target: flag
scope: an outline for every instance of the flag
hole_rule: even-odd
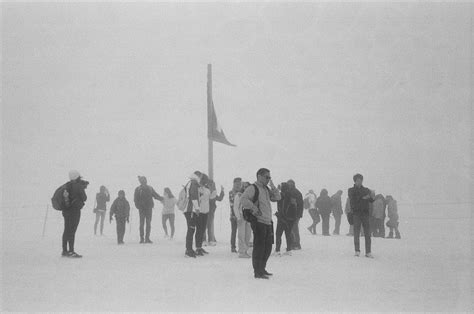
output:
[[[221,143],[226,145],[233,146],[237,146],[235,145],[230,143],[227,139],[223,131],[218,122],[214,107],[214,106],[212,99],[208,105],[208,138],[213,141]]]

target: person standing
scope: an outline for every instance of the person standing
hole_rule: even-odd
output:
[[[187,196],[187,204],[186,209],[184,213],[186,220],[187,225],[186,242],[186,247],[185,256],[188,257],[196,258],[196,253],[193,249],[193,240],[196,229],[197,221],[200,210],[199,203],[199,183],[202,172],[196,171],[190,176],[190,180],[186,186],[185,189]]]
[[[126,223],[130,222],[129,221],[130,207],[129,201],[125,198],[125,193],[122,189],[118,193],[118,197],[114,201],[110,209],[110,222],[111,224],[114,216],[116,221],[117,239],[118,245],[124,244],[124,238]]]
[[[287,247],[284,255],[292,256],[291,252],[293,245],[292,243],[293,239],[293,232],[292,234],[293,225],[297,218],[297,215],[300,195],[302,200],[301,193],[295,188],[291,191],[288,183],[281,183],[281,198],[278,202],[276,217],[277,215],[276,241],[275,256],[281,256],[280,250],[281,244],[281,238],[284,231],[285,234]]]
[[[331,199],[328,195],[328,191],[326,189],[322,189],[320,195],[317,200],[316,205],[317,208],[321,216],[322,220],[322,232],[323,236],[330,236],[329,228],[330,229],[329,223],[332,205],[332,203]]]
[[[333,232],[334,235],[339,235],[340,233],[341,218],[343,214],[342,205],[342,200],[341,200],[343,192],[344,191],[340,190],[338,192],[331,197],[332,205],[332,214],[335,220],[335,228]]]
[[[207,175],[203,174],[200,180],[199,193],[199,202],[200,208],[199,213],[197,217],[195,238],[196,248],[196,256],[205,256],[203,255],[209,253],[202,248],[203,238],[205,234],[210,204],[210,198],[211,192],[209,188],[210,181]]]
[[[150,239],[151,226],[152,214],[154,203],[153,199],[161,201],[164,199],[149,185],[148,186],[146,177],[142,176],[137,176],[140,184],[135,190],[134,199],[135,207],[139,210],[140,224],[139,230],[140,234],[140,244],[149,243],[149,244],[153,243]],[[144,226],[146,222],[146,233],[144,233]]]
[[[311,234],[315,235],[317,234],[316,227],[317,225],[320,221],[320,216],[317,210],[316,206],[317,196],[312,189],[311,189],[305,197],[308,203],[308,212],[313,222],[307,229],[309,230]]]
[[[242,194],[245,190],[250,184],[249,182],[245,182],[242,184],[242,188],[240,192],[235,194],[234,201],[235,214],[237,219],[237,228],[238,248],[239,258],[251,258],[248,252],[250,241],[251,227],[249,222],[244,219],[243,214],[241,199]]]
[[[395,232],[395,236],[397,239],[401,239],[401,236],[398,228],[399,226],[399,219],[397,202],[391,195],[387,196],[387,208],[389,220],[387,221],[387,225],[390,229],[389,233],[388,238],[393,238],[394,230]]]
[[[171,241],[174,237],[175,231],[175,208],[177,204],[177,201],[170,189],[167,186],[164,190],[162,202],[163,206],[162,213],[162,226],[164,230],[165,234],[165,238],[169,238]],[[171,231],[171,235],[168,234],[167,221],[169,221]]]
[[[352,211],[350,207],[350,200],[348,196],[346,199],[346,201],[344,213],[347,215],[345,216],[349,216],[350,213],[352,213]],[[353,236],[354,234],[353,229],[354,231],[353,224],[350,224],[349,231],[346,235],[347,236]]]
[[[386,201],[382,194],[375,195],[375,199],[373,203],[373,209],[372,214],[374,221],[374,228],[372,236],[384,238],[385,236],[385,230],[384,223],[385,217]]]
[[[266,270],[267,261],[271,254],[273,241],[273,232],[272,211],[271,202],[278,202],[281,198],[280,192],[271,181],[270,170],[262,168],[257,171],[257,181],[246,189],[242,195],[241,200],[244,213],[250,211],[252,215],[251,220],[251,226],[254,236],[252,263],[254,271],[254,277],[257,279],[269,279],[272,274]]]
[[[353,176],[354,186],[348,189],[348,194],[350,201],[350,205],[353,213],[354,225],[354,238],[355,256],[360,256],[360,231],[362,225],[364,229],[366,257],[373,258],[371,251],[371,238],[369,222],[369,205],[374,201],[371,190],[363,186],[363,177],[360,173]]]
[[[66,200],[67,207],[62,210],[62,214],[64,219],[64,230],[62,238],[62,257],[81,258],[82,256],[75,252],[75,235],[80,221],[81,213],[81,209],[84,207],[87,197],[85,190],[90,182],[82,180],[81,176],[78,171],[72,169],[69,173],[69,177],[70,181],[66,184],[65,190],[63,195]]]
[[[97,228],[100,220],[100,233],[101,237],[103,235],[104,223],[106,212],[106,203],[110,201],[110,195],[108,190],[105,186],[101,186],[100,188],[100,192],[96,194],[96,207],[94,210],[96,217],[94,227],[94,235],[97,235]]]
[[[231,191],[229,193],[230,213],[231,231],[231,252],[233,253],[237,253],[236,246],[237,223],[237,218],[235,214],[234,204],[235,196],[241,190],[242,186],[242,179],[238,177],[233,180],[233,187]]]
[[[214,219],[218,201],[221,202],[225,195],[223,187],[221,185],[221,190],[219,195],[217,195],[216,184],[212,179],[210,182],[211,197],[210,195],[209,213],[207,219],[207,227],[206,225],[207,232],[208,244],[211,246],[215,246],[217,241],[216,241],[214,229]],[[206,237],[204,234],[204,241],[206,241]]]
[[[296,217],[292,220],[291,224],[292,226],[291,231],[292,237],[291,242],[293,250],[301,250],[301,246],[299,228],[299,222],[303,215],[304,207],[304,203],[303,198],[301,192],[297,189],[295,185],[295,181],[291,179],[287,181],[289,202],[291,202],[287,205],[292,205],[287,208],[291,210],[296,209]]]

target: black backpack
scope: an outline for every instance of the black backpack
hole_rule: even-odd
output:
[[[283,213],[282,213],[285,219],[289,221],[293,221],[296,220],[297,216],[297,205],[296,198],[293,198],[291,195],[289,198],[290,204],[287,204],[287,206],[284,206],[283,211]],[[295,200],[295,204],[292,204],[291,201],[293,199]]]
[[[257,221],[257,217],[253,214],[251,209],[245,209],[245,207],[242,211],[244,220],[251,223],[256,223]],[[254,197],[253,197],[252,201],[255,205],[258,201],[259,197],[259,190],[256,184],[252,184],[253,188],[254,186],[255,192]]]
[[[52,202],[52,207],[56,210],[61,211],[66,210],[70,207],[70,202],[69,195],[67,191],[67,183],[63,185],[56,189],[51,200]]]

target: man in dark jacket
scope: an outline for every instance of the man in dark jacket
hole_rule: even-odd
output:
[[[339,190],[338,192],[331,197],[332,205],[332,213],[335,219],[335,228],[333,234],[335,235],[339,235],[340,233],[341,218],[343,214],[341,196],[342,198],[343,191]]]
[[[164,200],[151,186],[147,185],[147,179],[143,176],[138,177],[140,184],[135,190],[134,198],[134,202],[136,207],[139,211],[140,223],[140,243],[153,243],[150,239],[151,224],[152,216],[152,210],[154,206],[153,198],[157,200]],[[146,221],[146,234],[144,238],[144,227]]]
[[[89,182],[82,180],[82,179],[78,171],[74,170],[69,172],[69,177],[70,181],[66,184],[66,188],[63,195],[67,200],[66,204],[70,204],[62,212],[64,219],[64,230],[62,240],[62,250],[63,248],[62,256],[64,257],[81,258],[82,256],[76,253],[74,249],[75,240],[75,236],[81,215],[81,210],[83,207],[87,198],[85,191]]]
[[[328,192],[326,189],[322,189],[320,195],[317,200],[316,202],[316,206],[321,216],[322,220],[322,232],[323,236],[330,236],[329,229],[330,228],[329,223],[332,206],[332,201],[328,194]]]
[[[299,229],[299,222],[302,217],[304,208],[304,202],[302,194],[295,186],[295,181],[291,179],[287,181],[288,189],[288,194],[290,203],[296,208],[296,216],[293,222],[292,227],[292,250],[301,250],[300,236]]]
[[[370,213],[369,212],[370,205],[374,200],[373,193],[367,188],[362,185],[363,181],[363,177],[360,173],[353,176],[354,186],[348,189],[348,195],[350,202],[350,206],[353,212],[354,224],[354,236],[355,256],[360,256],[360,234],[361,226],[363,226],[365,235],[365,243],[366,257],[373,258],[371,251],[371,240],[369,218]]]
[[[119,245],[124,244],[123,240],[124,238],[126,222],[129,222],[130,207],[129,203],[125,197],[125,193],[122,189],[118,193],[118,197],[113,203],[110,209],[110,221],[111,223],[114,215],[115,215],[117,231],[117,241]]]

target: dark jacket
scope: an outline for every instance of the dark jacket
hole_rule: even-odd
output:
[[[354,185],[354,186],[348,189],[348,195],[350,202],[350,206],[354,214],[365,215],[369,215],[370,211],[370,204],[375,200],[371,196],[370,190],[364,186],[358,187]],[[364,199],[365,196],[368,196],[368,198]]]
[[[297,189],[290,191],[281,192],[281,198],[277,204],[277,211],[276,216],[280,219],[286,221],[294,221],[298,218],[300,218],[298,209],[301,205],[299,199],[301,196],[301,203],[303,203],[302,196]]]
[[[96,201],[97,203],[96,208],[100,210],[106,210],[106,203],[110,201],[110,196],[108,193],[104,193],[100,192],[96,194]]]
[[[148,210],[153,208],[154,207],[154,203],[153,198],[157,199],[158,200],[162,200],[162,198],[151,186],[147,185],[141,185],[136,188],[134,196],[134,202],[137,209],[142,210]]]
[[[130,209],[130,205],[128,201],[124,198],[118,197],[118,198],[114,200],[110,209],[110,218],[112,218],[114,214],[116,218],[127,218],[129,217]]]
[[[87,196],[85,192],[86,186],[81,179],[76,179],[78,180],[68,182],[66,185],[66,189],[69,195],[70,207],[66,210],[81,210],[84,206],[87,199]]]
[[[319,211],[320,214],[324,215],[328,215],[331,213],[332,207],[332,201],[330,197],[328,196],[327,192],[325,193],[322,192],[318,198],[316,202],[316,207]]]
[[[302,194],[297,188],[293,188],[293,189],[290,188],[288,192],[289,206],[295,206],[296,214],[296,218],[302,218],[304,209],[304,202]],[[290,215],[292,216],[292,210],[289,210]]]

